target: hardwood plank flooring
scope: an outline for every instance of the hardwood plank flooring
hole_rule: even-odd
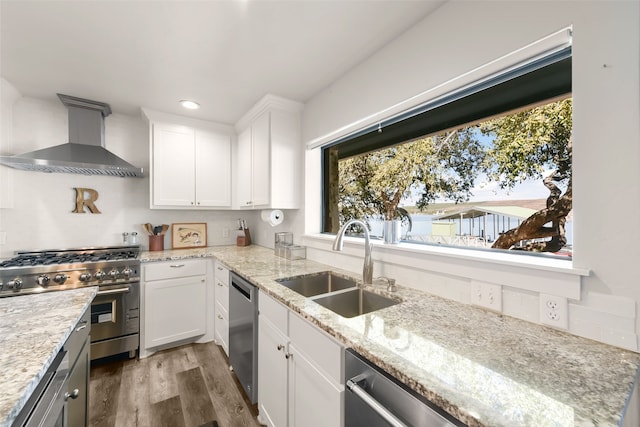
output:
[[[237,378],[229,370],[227,358],[219,347],[213,343],[200,344],[190,344],[156,353],[145,359],[103,361],[92,364],[90,379],[90,399],[89,406],[91,427],[186,427],[215,426],[214,421],[220,427],[256,427],[261,425],[256,421],[257,407],[249,403],[239,389]]]

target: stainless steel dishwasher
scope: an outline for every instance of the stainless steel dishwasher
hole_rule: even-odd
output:
[[[257,403],[258,355],[258,291],[256,287],[232,271],[231,276],[231,286],[229,290],[229,357],[230,363],[251,403]]]
[[[460,427],[465,425],[454,419],[372,363],[351,349],[346,349],[345,354],[345,381],[346,385],[345,398],[345,427],[384,427],[388,426],[401,427],[409,426],[432,427]]]

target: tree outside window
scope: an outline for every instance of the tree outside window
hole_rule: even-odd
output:
[[[342,223],[354,218],[365,219],[373,229],[379,221],[396,219],[431,220],[430,227],[406,233],[405,240],[432,243],[540,252],[571,254],[571,246],[568,242],[566,228],[572,207],[571,162],[572,158],[571,120],[572,98],[564,98],[416,139],[400,144],[338,161],[337,168],[329,168],[329,211]],[[523,202],[520,190],[524,184],[528,187],[538,185],[541,190],[535,202]],[[503,196],[480,200],[481,186],[492,188]],[[333,222],[325,231],[330,231],[338,225]]]

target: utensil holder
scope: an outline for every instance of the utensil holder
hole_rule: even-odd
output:
[[[250,233],[248,227],[247,229],[241,230],[238,231],[237,240],[237,246],[247,246],[251,245],[251,238]]]
[[[164,249],[164,235],[150,235],[149,238],[149,251],[163,251]]]

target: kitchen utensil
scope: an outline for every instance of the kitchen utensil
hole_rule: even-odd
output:
[[[164,235],[167,231],[169,227],[169,225],[165,224],[164,224],[161,226],[161,230],[160,235]]]
[[[162,230],[162,225],[158,225],[160,226],[155,226],[153,229],[153,234],[155,235],[159,235]]]
[[[143,225],[144,229],[146,230],[149,235],[153,235],[153,228],[152,224],[148,223],[144,224]]]

